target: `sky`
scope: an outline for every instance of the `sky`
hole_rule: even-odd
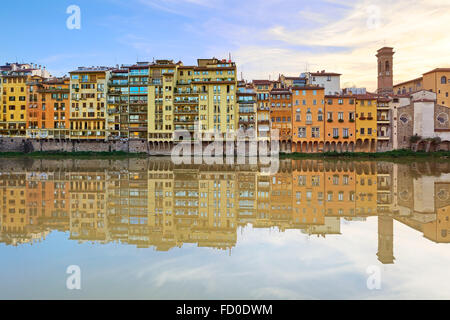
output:
[[[238,66],[238,71],[246,80],[276,78],[281,74],[296,76],[303,72],[324,70],[342,73],[342,87],[357,86],[372,90],[376,88],[376,50],[384,46],[390,46],[395,48],[394,71],[394,83],[415,78],[436,67],[450,67],[450,33],[448,29],[450,18],[450,0],[320,0],[316,1],[294,0],[45,0],[36,1],[16,0],[3,3],[0,13],[0,25],[3,31],[0,46],[0,63],[17,61],[35,63],[46,66],[53,75],[60,76],[80,66],[112,66],[156,59],[166,59],[181,60],[186,65],[196,64],[196,58],[228,58],[230,54]],[[66,22],[70,16],[66,9],[72,5],[78,5],[81,13],[81,29],[67,29]]]
[[[69,239],[69,233],[53,232],[42,242],[14,247],[0,244],[0,253],[2,260],[0,266],[0,299],[7,299],[194,299],[248,299],[252,300],[275,299],[448,299],[450,295],[450,280],[448,276],[450,261],[447,245],[434,243],[424,238],[422,233],[398,222],[394,223],[394,246],[395,264],[383,265],[377,260],[378,240],[377,217],[371,217],[364,221],[341,221],[341,234],[322,237],[304,235],[298,230],[254,229],[249,226],[238,231],[237,245],[230,252],[189,244],[162,253],[150,248],[139,249],[132,245],[120,244],[79,243]],[[81,290],[67,290],[66,281],[68,277],[66,270],[69,265],[79,266],[81,271]],[[373,267],[379,268],[381,288],[369,291],[367,283]]]

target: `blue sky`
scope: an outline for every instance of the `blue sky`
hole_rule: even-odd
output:
[[[151,248],[139,249],[132,245],[87,243],[81,244],[68,239],[70,235],[54,231],[44,241],[32,245],[26,244],[15,247],[0,244],[0,269],[0,299],[222,299],[445,299],[450,297],[450,285],[448,275],[450,260],[446,244],[436,244],[424,238],[420,232],[398,222],[394,222],[394,252],[396,260],[394,265],[381,265],[376,256],[378,247],[377,218],[373,217],[363,222],[341,220],[341,234],[324,237],[308,236],[297,230],[279,232],[275,229],[253,229],[249,227],[237,231],[238,236],[237,243],[231,252],[199,247],[194,244],[186,244],[181,248],[174,248],[167,252],[157,252]],[[69,265],[78,265],[81,269],[81,291],[68,291],[65,285],[67,277],[66,270]],[[369,275],[366,269],[370,266],[380,266],[381,290],[368,290],[366,285]]]
[[[0,62],[12,61],[29,62],[46,65],[53,74],[60,75],[79,66],[124,64],[139,61],[150,61],[154,58],[168,58],[182,61],[186,64],[194,64],[199,57],[227,57],[230,52],[247,79],[275,77],[280,73],[295,75],[306,70],[315,71],[323,69],[343,73],[343,83],[371,88],[375,85],[376,65],[374,56],[376,49],[384,45],[395,46],[397,53],[396,82],[419,75],[431,68],[448,65],[446,58],[436,52],[449,52],[450,37],[442,26],[448,24],[450,8],[447,0],[399,0],[395,1],[343,0],[302,1],[296,0],[68,0],[43,0],[39,1],[17,0],[3,3],[0,18],[3,34]],[[66,10],[69,5],[78,5],[81,10],[81,30],[70,30],[66,28]],[[373,24],[370,17],[375,12],[376,17]],[[421,21],[412,25],[411,20]]]

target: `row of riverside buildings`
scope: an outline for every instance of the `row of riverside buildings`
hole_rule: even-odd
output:
[[[450,97],[450,68],[437,68],[419,78],[393,86],[393,48],[385,47],[378,51],[378,91],[372,94],[363,88],[341,89],[340,74],[328,72],[307,72],[295,77],[280,75],[278,80],[254,80],[250,82],[238,80],[236,64],[230,60],[199,59],[196,66],[186,66],[181,62],[162,60],[111,67],[81,67],[62,78],[51,77],[45,67],[29,64],[8,64],[0,67],[0,92],[1,96],[0,137],[47,140],[108,141],[143,140],[158,148],[163,145],[169,149],[182,139],[177,133],[187,131],[195,138],[199,132],[203,141],[211,141],[241,129],[254,129],[254,139],[261,142],[269,142],[275,129],[279,131],[280,151],[285,152],[371,152],[410,148],[418,150],[450,149]]]

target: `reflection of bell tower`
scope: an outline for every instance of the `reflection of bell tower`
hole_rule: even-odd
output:
[[[393,48],[389,47],[383,47],[377,51],[378,65],[378,88],[377,92],[380,94],[388,94],[393,93],[393,57],[394,53]]]
[[[388,216],[382,215],[378,217],[378,250],[377,257],[378,255],[378,260],[384,264],[393,264],[395,259],[393,252],[393,218]]]

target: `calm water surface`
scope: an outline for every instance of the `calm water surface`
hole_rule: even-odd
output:
[[[7,299],[255,299],[349,299],[450,298],[450,162],[424,162],[400,164],[387,162],[300,160],[283,160],[278,174],[264,175],[256,165],[227,166],[173,165],[169,159],[99,160],[54,160],[0,159],[0,299]],[[75,264],[81,268],[81,290],[67,290],[67,267]],[[379,280],[380,287],[367,286]]]

